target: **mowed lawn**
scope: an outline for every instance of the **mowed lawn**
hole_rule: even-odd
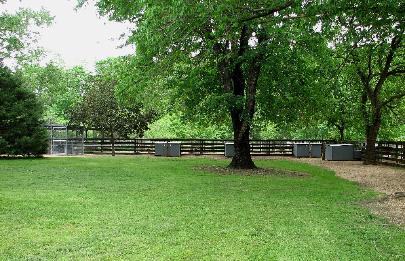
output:
[[[287,161],[258,160],[257,165],[261,167],[285,168],[310,173],[310,177],[220,175],[196,170],[196,166],[207,165],[226,166],[229,161],[195,157],[178,158],[132,157],[48,158],[36,160],[0,160],[0,260],[28,259],[39,260],[70,259],[77,260],[182,260],[248,260],[405,260],[405,230],[387,223],[384,219],[372,215],[359,202],[372,199],[376,194],[353,183],[336,177],[333,172],[313,166]]]

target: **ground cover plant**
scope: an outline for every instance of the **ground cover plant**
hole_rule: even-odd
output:
[[[230,162],[200,157],[184,157],[180,159],[159,158],[139,156],[133,157],[50,158],[0,161],[0,259],[70,259],[105,260],[130,259],[177,260],[181,259],[232,260],[250,259],[279,260],[403,260],[405,251],[405,231],[399,227],[387,224],[386,220],[373,215],[358,203],[375,197],[376,193],[365,189],[352,182],[336,177],[333,172],[307,164],[282,160],[257,160],[258,167],[287,169],[311,174],[303,177],[285,176],[267,176],[222,175],[197,169],[202,166],[224,167]]]

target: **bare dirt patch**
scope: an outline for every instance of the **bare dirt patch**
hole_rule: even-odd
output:
[[[202,171],[216,173],[222,175],[231,175],[254,176],[274,176],[295,177],[307,177],[311,175],[310,174],[296,171],[285,170],[269,168],[243,169],[233,169],[224,167],[212,166],[200,166],[195,168],[196,170],[200,170]]]
[[[379,192],[389,195],[399,192],[405,192],[405,168],[394,167],[383,165],[365,165],[358,161],[323,161],[319,159],[298,159],[298,160],[321,166],[334,170],[338,176],[357,182],[365,186],[370,187]]]
[[[380,200],[369,202],[363,204],[370,209],[371,209],[372,213],[383,216],[387,217],[391,222],[399,225],[405,228],[405,198],[398,198],[391,195],[389,196],[384,196],[379,199]]]
[[[378,192],[382,193],[381,197],[377,200],[364,203],[374,214],[381,215],[387,217],[390,221],[403,227],[405,227],[405,168],[382,165],[363,165],[362,162],[356,161],[322,161],[321,159],[309,158],[286,158],[293,160],[307,163],[331,169],[335,172],[337,176],[356,182],[363,186],[370,188]],[[281,159],[286,159],[285,157]]]

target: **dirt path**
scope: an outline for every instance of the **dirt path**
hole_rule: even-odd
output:
[[[370,208],[373,213],[387,217],[390,221],[399,225],[405,227],[405,169],[403,168],[380,165],[376,166],[364,165],[358,161],[323,161],[319,159],[309,158],[302,158],[298,159],[294,158],[288,158],[290,159],[324,167],[335,171],[337,176],[353,181],[357,182],[362,185],[373,189],[374,190],[383,194],[378,201],[370,202],[366,203],[365,205]]]

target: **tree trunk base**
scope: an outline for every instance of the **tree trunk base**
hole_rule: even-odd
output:
[[[376,160],[369,160],[365,159],[363,162],[363,165],[378,165],[378,161]]]
[[[255,169],[257,168],[252,159],[250,158],[252,157],[242,157],[235,155],[232,159],[231,163],[228,166],[228,168],[237,169]]]

